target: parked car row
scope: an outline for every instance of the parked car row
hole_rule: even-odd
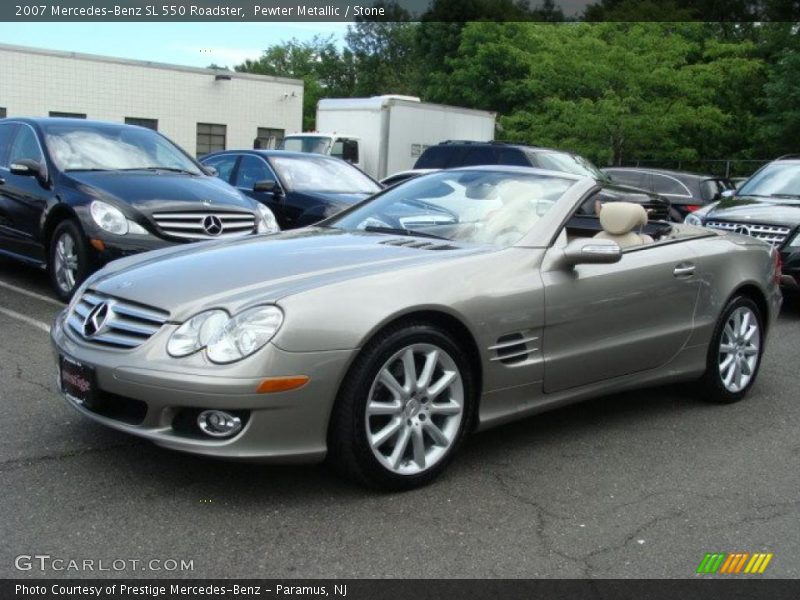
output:
[[[304,226],[327,217],[380,190],[381,186],[352,166],[337,159],[284,152],[226,152],[206,156],[202,165],[161,134],[146,128],[97,121],[51,118],[29,119],[15,118],[0,120],[0,254],[47,269],[56,295],[67,302],[80,282],[109,261],[141,252],[194,241],[231,238]]]
[[[733,232],[754,237],[770,244],[778,250],[782,263],[782,283],[787,289],[800,290],[800,156],[787,156],[778,159],[762,167],[734,192],[727,193],[726,197],[687,216],[686,223],[700,225],[716,230]]]

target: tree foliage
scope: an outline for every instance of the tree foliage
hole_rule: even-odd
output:
[[[547,23],[524,21],[534,12],[538,20],[564,20],[551,0],[531,9],[527,2],[512,0],[434,0],[428,13],[417,23],[393,1],[384,3],[388,15],[381,20],[361,20],[350,27],[342,45],[331,38],[316,37],[310,42],[293,41],[268,47],[260,59],[237,66],[236,70],[300,78],[305,82],[304,127],[312,128],[317,99],[395,93],[417,95],[427,100],[498,112],[498,138],[576,150],[603,165],[644,159],[693,161],[704,158],[765,158],[795,150],[800,127],[800,44],[796,23],[714,22],[649,22]],[[699,4],[685,0],[651,2],[657,18],[688,18]],[[588,10],[585,18],[625,17],[632,8],[630,0],[603,0]],[[445,22],[441,17],[455,11],[464,22]],[[752,2],[742,0],[734,7],[745,15]],[[712,10],[716,0],[701,0],[702,10]],[[779,15],[780,2],[761,2]]]

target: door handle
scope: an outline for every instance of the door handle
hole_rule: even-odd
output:
[[[695,265],[691,263],[681,263],[676,265],[673,271],[673,275],[676,277],[688,277],[693,275],[695,271]]]

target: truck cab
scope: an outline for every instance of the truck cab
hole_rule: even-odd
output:
[[[311,132],[286,135],[278,148],[282,150],[327,155],[344,160],[363,170],[360,160],[360,141],[357,137],[333,133],[324,133]]]

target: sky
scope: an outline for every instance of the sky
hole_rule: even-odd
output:
[[[315,35],[334,36],[336,41],[342,43],[347,24],[338,22],[296,23],[84,23],[16,23],[0,22],[0,43],[102,55],[191,66],[204,67],[214,64],[231,67],[248,59],[258,58],[266,47],[289,39],[310,40]]]

